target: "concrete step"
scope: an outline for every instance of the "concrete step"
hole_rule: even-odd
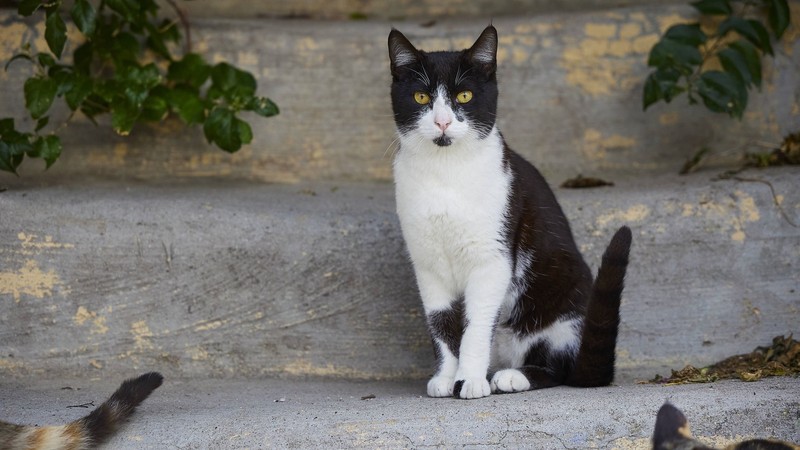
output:
[[[729,381],[703,385],[664,386],[627,384],[595,389],[556,388],[468,401],[423,398],[424,383],[257,380],[179,380],[166,375],[165,383],[137,411],[135,415],[105,447],[110,449],[223,448],[535,448],[539,449],[570,448],[649,449],[657,410],[667,398],[688,416],[692,433],[708,444],[721,448],[731,442],[754,437],[771,437],[800,443],[799,412],[800,378],[774,378],[752,383]],[[79,418],[90,410],[68,407],[93,402],[98,406],[119,384],[105,377],[98,381],[81,379],[0,381],[0,419],[31,424],[57,424]]]
[[[0,373],[8,377],[113,375],[138,370],[162,370],[178,377],[323,377],[384,380],[424,378],[430,374],[433,359],[418,295],[394,211],[393,190],[390,184],[358,183],[271,185],[216,180],[163,183],[123,183],[108,180],[44,177],[15,179],[0,196]],[[774,188],[780,209],[767,184],[733,180],[711,181],[707,175],[619,178],[613,188],[556,191],[587,261],[594,267],[615,229],[625,223],[634,230],[634,242],[622,308],[617,364],[623,379],[643,378],[691,363],[699,366],[770,343],[773,336],[798,332],[800,296],[800,227],[800,197],[796,168],[742,173],[746,179],[762,179]]]
[[[108,126],[96,127],[80,116],[63,131],[64,154],[49,173],[80,177],[103,172],[118,178],[160,180],[181,177],[220,177],[271,182],[328,181],[389,181],[395,131],[390,108],[387,36],[392,25],[400,29],[419,47],[430,50],[468,47],[490,20],[486,18],[441,20],[427,27],[411,21],[222,20],[193,19],[193,48],[213,61],[228,60],[256,74],[262,94],[278,102],[282,114],[269,120],[252,117],[254,143],[232,156],[206,144],[200,129],[182,130],[178,121],[136,128],[128,139],[115,136]],[[643,4],[625,9],[496,17],[493,22],[500,32],[499,66],[500,94],[498,124],[512,147],[535,162],[551,180],[562,180],[577,174],[608,176],[629,173],[648,175],[676,171],[703,146],[716,150],[711,164],[732,166],[745,151],[763,151],[765,146],[778,146],[783,136],[796,130],[800,113],[800,41],[796,32],[788,32],[773,58],[766,58],[764,89],[753,93],[743,122],[688,105],[684,98],[642,112],[641,88],[649,71],[646,66],[648,52],[668,25],[697,19],[693,10],[684,4],[667,5]],[[32,40],[39,49],[46,49],[42,28],[19,20],[9,12],[0,12],[0,60],[7,60],[24,43]],[[0,74],[0,106],[0,117],[15,116],[24,126],[34,128],[23,109],[22,86],[30,71],[22,62]],[[27,161],[22,168],[25,175],[42,172],[42,161]],[[800,29],[800,3],[792,2],[795,31]],[[51,118],[51,126],[58,126],[67,113]],[[213,8],[208,1],[195,6]]]

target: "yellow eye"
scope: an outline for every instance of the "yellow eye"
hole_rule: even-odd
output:
[[[456,99],[457,102],[463,104],[468,103],[473,98],[473,94],[472,91],[466,90],[468,91],[463,91],[457,94]]]
[[[421,105],[425,105],[429,103],[430,101],[430,96],[423,92],[419,92],[419,91],[414,93],[414,98],[417,103]]]

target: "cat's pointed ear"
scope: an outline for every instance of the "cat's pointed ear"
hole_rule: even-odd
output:
[[[673,448],[668,445],[673,444],[682,440],[691,438],[688,421],[681,411],[667,402],[660,409],[657,414],[656,422],[653,437],[653,448],[659,450],[666,448]]]
[[[392,74],[396,75],[396,71],[400,68],[414,64],[419,61],[419,52],[401,32],[393,28],[389,34],[388,45]]]
[[[498,43],[497,31],[493,25],[489,25],[481,34],[471,48],[467,50],[468,55],[473,64],[483,67],[492,74],[496,68],[496,62]]]

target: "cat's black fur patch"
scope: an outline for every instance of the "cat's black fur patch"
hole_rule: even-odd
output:
[[[453,355],[458,359],[461,339],[467,324],[464,307],[464,301],[461,297],[453,303],[449,309],[434,312],[428,315],[428,322],[431,335],[445,343]],[[441,360],[441,355],[438,354],[438,347],[434,344],[437,360]]]

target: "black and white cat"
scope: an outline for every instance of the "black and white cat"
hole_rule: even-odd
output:
[[[489,25],[469,50],[446,52],[426,52],[415,48],[403,34],[393,28],[388,39],[392,78],[391,97],[400,146],[394,162],[397,211],[418,284],[439,367],[427,385],[428,396],[478,398],[501,392],[515,392],[561,385],[588,386],[608,385],[613,379],[620,300],[632,237],[628,227],[619,228],[606,251],[595,282],[576,246],[567,220],[541,173],[507,146],[495,123],[498,93],[496,77],[497,30]]]

